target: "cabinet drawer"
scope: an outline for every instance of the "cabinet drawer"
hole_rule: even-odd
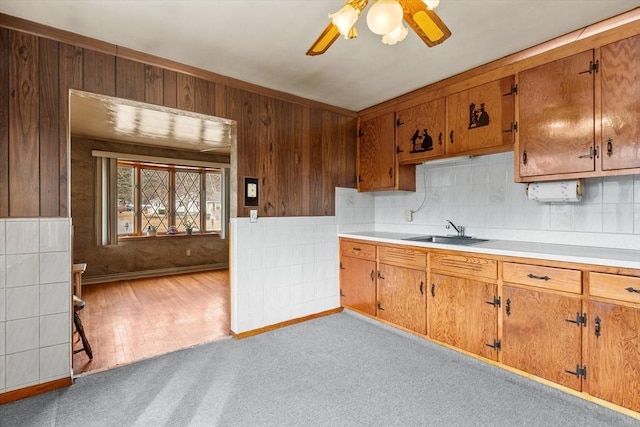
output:
[[[497,279],[497,261],[459,254],[447,253],[432,253],[430,256],[430,265],[432,270],[438,270],[470,276],[492,279]]]
[[[542,288],[562,291],[580,294],[582,291],[582,278],[581,271],[568,269],[524,264],[508,263],[504,263],[503,268],[503,279],[505,283],[509,283],[520,284]]]
[[[341,256],[349,256],[367,259],[375,260],[376,256],[376,245],[374,244],[363,243],[358,241],[340,240],[340,248]]]
[[[383,263],[397,265],[411,268],[422,269],[426,269],[427,262],[426,257],[426,252],[421,250],[406,247],[378,246],[379,263]]]
[[[591,272],[589,275],[589,283],[590,295],[600,297],[636,303],[640,303],[640,277],[635,277]]]

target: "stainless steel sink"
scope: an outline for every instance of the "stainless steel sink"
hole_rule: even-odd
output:
[[[449,244],[456,245],[465,245],[484,242],[489,241],[486,239],[482,239],[470,237],[462,236],[442,236],[437,235],[433,236],[421,236],[406,238],[402,240],[425,242]]]

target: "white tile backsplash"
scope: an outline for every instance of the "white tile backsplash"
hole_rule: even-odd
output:
[[[447,219],[466,227],[467,234],[486,238],[607,247],[640,250],[640,175],[619,176],[584,179],[583,196],[581,203],[552,205],[527,200],[524,183],[515,183],[513,179],[513,152],[476,157],[453,165],[418,165],[416,169],[416,192],[395,192],[359,193],[354,189],[336,189],[336,206],[356,205],[374,200],[373,224],[365,222],[358,223],[355,217],[341,209],[336,209],[336,219],[340,232],[376,230],[381,231],[394,231],[421,234],[446,234],[451,231],[444,228]],[[404,221],[404,210],[414,210],[413,222]]]
[[[33,285],[39,284],[39,256],[36,252],[35,254],[9,255],[5,256],[6,287],[11,287]]]
[[[16,254],[37,253],[39,249],[39,219],[7,219],[5,229],[6,227],[5,245],[7,254]]]
[[[10,354],[39,348],[39,317],[33,317],[31,318],[6,321],[5,326],[6,353]]]
[[[39,367],[40,379],[45,381],[63,378],[69,375],[70,344],[62,344],[54,346],[40,348],[39,363],[40,363]]]
[[[39,285],[34,286],[27,286],[10,288],[6,289],[6,320],[13,320],[39,316]]]
[[[6,371],[6,387],[7,391],[31,385],[37,384],[39,380],[39,349],[35,349],[12,354],[5,355]]]
[[[37,219],[16,219],[0,220],[0,393],[68,376],[71,374],[71,313],[70,294],[71,280],[70,231],[71,221],[67,218],[41,218]]]
[[[69,343],[69,332],[71,327],[69,314],[65,313],[43,316],[39,316],[40,324],[40,347],[50,346],[65,343]]]
[[[260,218],[257,223],[250,223],[248,218],[236,218],[231,220],[231,229],[234,234],[231,239],[231,283],[232,331],[239,333],[295,318],[313,314],[339,306],[339,291],[337,279],[337,258],[338,254],[337,225],[334,217],[283,217],[279,218]],[[368,213],[360,216],[373,218],[373,202],[370,195],[362,198],[355,194],[348,196],[344,190],[345,197],[336,200],[336,206],[352,209],[362,208],[359,203],[369,204]]]

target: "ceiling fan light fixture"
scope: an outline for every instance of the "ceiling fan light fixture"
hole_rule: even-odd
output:
[[[426,5],[428,9],[433,10],[439,5],[440,1],[441,0],[423,0]]]
[[[349,38],[348,36],[351,29],[354,25],[358,18],[359,12],[351,5],[347,3],[340,10],[333,14],[328,14],[331,21],[338,29],[338,30],[345,38]]]
[[[370,30],[374,33],[380,35],[386,35],[398,27],[402,23],[403,15],[403,10],[398,0],[377,0],[370,9],[367,15],[367,23]]]
[[[444,33],[442,29],[438,26],[436,22],[430,18],[428,14],[423,11],[419,11],[412,16],[415,22],[429,39],[434,42],[439,40],[444,37]]]
[[[400,25],[394,29],[394,30],[387,34],[382,37],[382,43],[389,45],[393,45],[404,40],[408,34],[408,30],[401,22]]]

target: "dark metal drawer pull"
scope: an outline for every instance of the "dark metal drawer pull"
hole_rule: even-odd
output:
[[[546,276],[543,276],[535,275],[531,273],[527,275],[529,276],[528,277],[532,279],[536,279],[543,280],[547,281],[550,280],[550,277],[545,275]]]
[[[631,293],[640,293],[640,289],[635,289],[632,287],[628,287],[624,289]]]

